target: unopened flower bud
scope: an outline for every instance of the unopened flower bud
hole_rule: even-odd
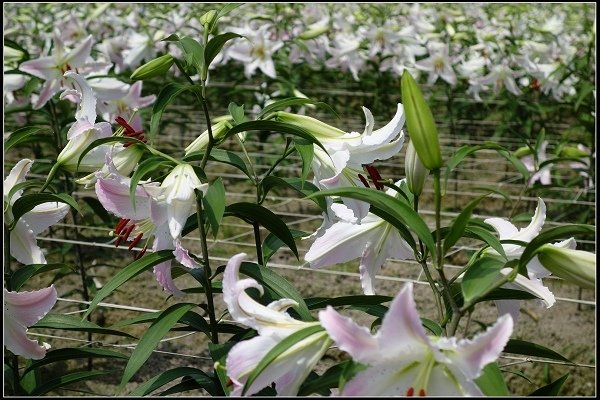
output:
[[[137,68],[132,74],[130,78],[133,80],[144,80],[163,75],[170,69],[174,62],[173,58],[169,53],[160,57],[156,58]]]
[[[212,25],[217,16],[217,11],[215,10],[210,10],[200,17],[199,21],[203,26]]]
[[[580,148],[569,146],[564,146],[560,152],[560,156],[565,157],[570,157],[577,158],[586,157],[590,156],[590,153],[585,151]]]
[[[407,184],[409,189],[415,196],[419,196],[422,192],[425,180],[429,174],[429,171],[420,160],[417,154],[412,141],[408,143],[405,159],[405,169]]]
[[[432,113],[423,96],[421,91],[413,78],[406,69],[402,75],[401,84],[402,96],[409,136],[421,161],[425,167],[431,170],[439,169],[442,165],[441,151],[439,143],[438,133]]]
[[[283,122],[298,126],[308,131],[317,138],[338,138],[347,134],[343,131],[314,118],[302,115],[299,115],[282,111],[276,112],[277,120]]]
[[[532,154],[532,153],[531,149],[527,146],[523,146],[514,151],[513,155],[518,158],[521,158]]]
[[[555,275],[581,287],[595,289],[596,271],[596,255],[592,253],[580,250],[569,249],[551,245],[543,245],[538,251],[537,255],[539,260],[543,266]]]
[[[207,147],[209,142],[209,138],[208,129],[200,135],[189,145],[186,147],[185,152],[186,155],[193,152],[200,151]],[[232,126],[229,120],[220,120],[220,121],[211,126],[212,135],[215,140],[222,138],[231,128]]]

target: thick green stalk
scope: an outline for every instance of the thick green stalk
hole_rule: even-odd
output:
[[[218,334],[213,297],[211,279],[210,281],[211,272],[209,260],[206,231],[205,231],[202,201],[203,194],[202,191],[195,189],[197,202],[197,220],[202,252],[204,272],[204,287],[207,299],[207,307],[209,316],[209,320],[211,332],[211,339],[214,344],[218,344]]]

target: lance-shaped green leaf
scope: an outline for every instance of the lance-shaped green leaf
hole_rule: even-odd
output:
[[[203,371],[199,369],[190,367],[178,367],[173,369],[168,370],[157,375],[142,384],[128,394],[128,396],[144,396],[148,395],[159,388],[167,384],[172,382],[176,379],[186,376],[201,377],[210,380],[210,377]],[[207,385],[207,390],[209,394],[214,395],[214,382],[212,390],[209,390],[210,386]]]
[[[172,250],[163,250],[148,254],[130,264],[120,271],[97,292],[89,307],[83,315],[81,319],[85,319],[97,306],[102,300],[123,284],[150,268],[163,262],[175,258]]]
[[[288,227],[278,216],[266,208],[257,204],[244,202],[240,202],[229,205],[225,208],[224,216],[235,216],[244,220],[250,223],[257,222],[279,238],[281,240],[290,248],[297,258],[299,257],[296,245]]]
[[[31,371],[44,365],[50,364],[55,362],[75,359],[80,358],[114,358],[127,359],[130,357],[112,350],[97,348],[79,347],[81,348],[67,348],[52,350],[46,353],[45,357],[42,359],[33,361],[23,372],[24,375]]]
[[[509,396],[510,394],[502,373],[496,361],[484,367],[480,376],[474,380],[475,382],[486,396]]]
[[[541,233],[527,244],[519,260],[519,267],[526,266],[529,261],[535,256],[535,254],[540,247],[555,240],[578,234],[589,234],[591,235],[595,233],[595,227],[591,225],[581,224],[571,224],[573,225],[562,226],[551,228]]]
[[[497,237],[492,234],[487,230],[479,226],[470,225],[466,227],[464,232],[467,237],[478,239],[483,241],[495,250],[505,259],[507,258],[502,244]]]
[[[209,40],[204,51],[204,59],[206,64],[206,68],[208,71],[208,68],[214,59],[219,53],[222,49],[226,42],[232,39],[244,37],[243,36],[232,32],[227,32],[222,34],[217,35]],[[204,79],[206,78],[204,75]]]
[[[48,127],[42,126],[28,126],[16,130],[9,135],[8,139],[4,143],[4,151],[5,153],[13,147],[23,143],[29,142],[33,139],[38,139],[52,133],[52,129]]]
[[[215,161],[223,163],[228,164],[237,168],[250,178],[252,178],[251,174],[246,164],[241,157],[240,157],[235,153],[231,151],[223,149],[213,148],[210,153],[209,160]],[[183,157],[183,161],[187,162],[192,161],[201,161],[205,153],[200,151],[190,153]]]
[[[333,307],[346,306],[369,305],[377,305],[386,302],[391,301],[393,297],[378,295],[351,295],[347,296],[343,296],[332,298],[319,298],[321,297],[305,299],[310,310],[324,308],[329,305]]]
[[[313,160],[314,154],[314,145],[310,143],[302,143],[306,141],[295,140],[294,145],[302,160],[302,170],[301,174],[302,182],[303,184],[305,182],[311,170],[311,164]]]
[[[315,198],[327,196],[337,196],[348,197],[364,201],[371,204],[370,212],[386,220],[397,228],[402,236],[414,250],[415,246],[415,242],[413,238],[406,235],[406,227],[410,227],[424,243],[431,253],[435,255],[435,242],[429,229],[425,223],[417,213],[406,203],[398,199],[383,192],[371,189],[355,187],[322,190],[307,197],[308,198]]]
[[[174,326],[184,314],[197,305],[186,303],[179,303],[171,306],[162,312],[143,335],[136,346],[125,369],[118,391],[121,392],[126,384],[142,366],[150,356],[159,343],[164,337]]]
[[[12,275],[10,280],[11,286],[11,291],[18,291],[25,282],[30,278],[38,274],[50,271],[57,269],[65,268],[70,268],[71,270],[75,270],[73,267],[66,264],[60,263],[53,263],[51,264],[32,264],[21,267],[16,270]]]
[[[271,175],[262,180],[260,184],[261,186],[261,203],[265,199],[270,190],[276,187],[283,187],[292,189],[304,197],[308,196],[319,191],[318,187],[309,182],[304,182],[299,178],[283,178]],[[326,203],[324,198],[310,198],[325,212],[327,208]]]
[[[450,228],[444,240],[443,245],[443,254],[445,254],[453,245],[457,243],[459,239],[463,237],[463,234],[468,223],[471,217],[474,208],[478,205],[481,200],[487,196],[487,194],[475,199],[469,202],[455,219]]]
[[[258,120],[256,121],[250,121],[239,124],[230,129],[224,136],[223,140],[235,134],[243,132],[260,131],[267,131],[290,135],[305,139],[327,151],[318,139],[317,139],[306,130],[298,126],[283,122],[267,120]]]
[[[167,54],[156,58],[150,61],[139,67],[131,74],[130,79],[135,80],[145,80],[164,75],[170,69],[174,62],[173,57],[169,54]]]
[[[245,3],[228,3],[223,6],[217,13],[215,17],[209,15],[204,19],[209,23],[206,25],[204,25],[207,30],[209,34],[213,32],[217,25],[219,19],[233,10],[243,5]]]
[[[261,119],[266,116],[273,112],[281,110],[291,106],[312,104],[317,106],[321,106],[329,110],[333,114],[338,117],[337,113],[326,103],[306,98],[298,97],[289,98],[278,100],[264,107],[261,111],[256,117],[256,119]]]
[[[504,352],[508,353],[545,358],[567,362],[572,363],[570,360],[558,353],[544,346],[531,342],[522,340],[514,339],[510,339],[504,349]]]
[[[251,387],[254,382],[260,375],[270,364],[296,344],[312,335],[316,334],[321,331],[324,331],[323,327],[319,325],[314,325],[300,330],[288,336],[272,348],[261,360],[250,375],[247,380],[242,391],[242,397],[246,394],[247,389]]]
[[[26,194],[17,199],[12,206],[12,211],[14,220],[8,230],[14,229],[17,221],[25,214],[33,209],[38,205],[48,202],[59,202],[67,204],[73,208],[81,215],[81,211],[76,201],[70,196],[64,193],[55,194],[47,193],[35,193],[33,194]]]
[[[545,396],[559,396],[564,387],[565,382],[569,378],[570,374],[568,373],[547,385],[544,386],[537,389],[533,392],[527,396],[534,396],[538,397]]]
[[[73,383],[98,377],[103,375],[107,375],[116,372],[114,371],[83,371],[60,375],[59,377],[52,379],[35,388],[33,392],[29,393],[30,396],[40,396],[45,394],[53,390],[69,385]]]
[[[216,238],[225,209],[225,189],[221,177],[219,177],[210,184],[206,194],[202,199],[206,217],[211,227],[213,238]]]
[[[244,105],[239,106],[233,102],[231,102],[228,106],[228,110],[231,116],[236,124],[241,123],[245,121],[244,109]]]
[[[401,83],[402,97],[408,130],[409,134],[419,158],[425,167],[430,170],[434,170],[442,167],[442,161],[437,128],[431,111],[425,100],[419,87],[409,72],[405,70],[402,76]]]
[[[80,331],[105,334],[111,335],[124,336],[132,338],[135,337],[130,334],[113,329],[102,327],[89,321],[68,315],[65,315],[53,313],[46,314],[46,315],[34,325],[30,327],[31,329],[36,328],[61,329],[73,331]]]
[[[205,58],[204,54],[205,50],[204,46],[194,39],[190,37],[186,36],[181,38],[179,42],[180,46],[184,53],[186,62],[189,66],[193,66],[196,70],[198,74],[205,78]]]
[[[159,94],[153,106],[150,127],[149,139],[154,140],[158,132],[160,120],[165,109],[175,98],[178,95],[182,92],[189,89],[191,87],[174,82],[171,82],[164,87]]]
[[[271,233],[265,238],[262,244],[263,259],[266,266],[270,259],[280,247],[285,244],[275,235]],[[302,231],[291,229],[290,228],[290,232],[295,240],[309,235],[309,233]]]
[[[505,262],[489,257],[482,257],[470,266],[465,273],[462,279],[461,286],[465,302],[469,302],[479,297],[492,288],[498,281],[502,277],[500,272],[505,266]]]

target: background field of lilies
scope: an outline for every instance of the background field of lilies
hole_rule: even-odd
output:
[[[4,393],[9,396],[144,395],[407,395],[595,395],[596,157],[596,28],[594,4],[285,4],[111,4],[10,4],[4,4]]]

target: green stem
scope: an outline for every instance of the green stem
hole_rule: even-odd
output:
[[[264,267],[264,262],[262,250],[262,244],[260,232],[260,227],[259,223],[255,221],[253,224],[254,233],[256,249],[257,257],[257,261],[259,265],[263,265]]]
[[[207,307],[211,332],[211,339],[214,344],[218,344],[219,341],[218,336],[217,323],[215,315],[215,309],[213,299],[212,286],[210,278],[211,274],[211,270],[209,262],[208,249],[205,229],[204,224],[204,220],[202,202],[203,192],[197,189],[194,189],[196,194],[197,206],[197,215],[198,227],[201,245],[204,268],[204,287],[207,299]]]
[[[259,179],[252,162],[247,151],[243,142],[237,134],[236,133],[236,137],[248,162],[255,181],[255,183],[258,187],[259,181]]]
[[[427,280],[431,288],[434,295],[439,320],[442,321],[443,319],[443,310],[440,297],[440,293],[430,272],[426,261],[424,255],[425,255],[424,246],[420,238],[419,240],[419,245],[421,253],[420,257],[417,257],[420,263],[425,274]],[[414,210],[418,213],[419,200],[419,196],[415,194],[414,199]]]

